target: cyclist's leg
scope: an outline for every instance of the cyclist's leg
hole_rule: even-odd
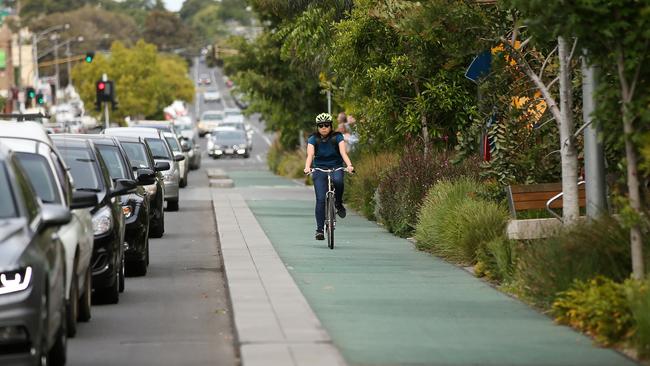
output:
[[[318,171],[314,171],[312,176],[316,198],[315,214],[317,227],[316,231],[323,232],[324,223],[325,217],[325,205],[326,193],[328,189],[327,184],[327,174],[323,172]]]
[[[342,200],[344,189],[344,173],[341,169],[332,173],[332,178],[335,188],[335,202],[337,207],[341,207],[339,206],[342,205]]]

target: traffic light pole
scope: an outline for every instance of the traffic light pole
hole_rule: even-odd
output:
[[[105,126],[106,130],[107,129],[110,127],[109,116],[109,110],[108,103],[104,101],[103,103],[104,105]],[[102,81],[107,82],[108,80],[107,74],[104,73],[102,76]]]

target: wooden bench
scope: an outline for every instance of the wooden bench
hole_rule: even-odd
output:
[[[508,224],[507,229],[507,234],[510,239],[532,239],[541,238],[549,235],[561,226],[561,221],[556,218],[548,218],[517,220],[517,211],[540,210],[546,210],[548,201],[562,192],[562,187],[561,183],[544,183],[540,184],[520,185],[512,185],[507,187],[507,192],[511,214],[513,218]],[[586,207],[586,196],[584,184],[578,184],[579,207]],[[551,203],[550,208],[558,209],[563,207],[563,202],[561,197]]]

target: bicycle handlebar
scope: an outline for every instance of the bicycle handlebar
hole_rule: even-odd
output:
[[[340,168],[331,169],[313,168],[311,169],[310,173],[307,173],[307,175],[310,175],[316,170],[326,173],[329,173],[341,170],[343,170],[348,173],[350,174],[354,174],[350,172],[349,172],[346,167],[338,167]]]

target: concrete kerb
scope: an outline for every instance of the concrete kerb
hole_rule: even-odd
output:
[[[346,365],[345,361],[309,305],[241,195],[212,188],[211,194],[226,275],[233,311],[234,324],[240,344],[240,353],[243,366],[274,365],[316,366],[323,365]]]

